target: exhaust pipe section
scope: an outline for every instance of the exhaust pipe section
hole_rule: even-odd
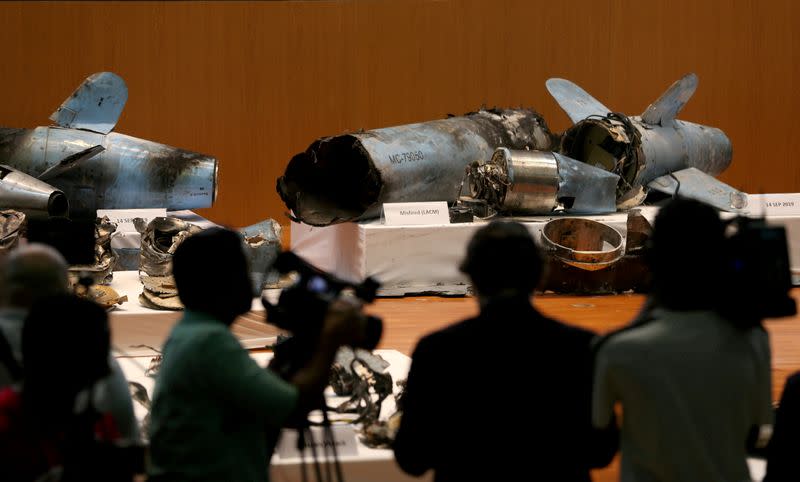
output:
[[[553,152],[512,150],[498,147],[488,163],[475,162],[466,170],[471,198],[485,200],[496,211],[514,214],[547,214],[558,211],[574,214],[596,214],[614,212],[616,208],[615,190],[619,179],[617,175]]]
[[[69,204],[67,198],[63,192],[44,182],[11,167],[6,165],[0,165],[0,206],[12,206],[30,216],[66,217],[69,212]]]
[[[277,180],[277,192],[297,220],[310,225],[321,226],[378,217],[382,203],[391,202],[443,201],[453,202],[457,199],[466,167],[472,162],[489,158],[497,147],[503,146],[513,149],[549,150],[556,147],[556,137],[549,130],[542,117],[532,110],[520,109],[500,110],[495,108],[446,119],[387,128],[318,139],[304,152],[291,158],[284,175]]]

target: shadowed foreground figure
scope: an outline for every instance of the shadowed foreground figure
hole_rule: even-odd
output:
[[[796,372],[788,378],[784,387],[775,420],[774,431],[767,450],[767,471],[763,482],[794,482],[800,479],[800,462],[798,458],[800,454],[800,372]]]
[[[628,482],[653,481],[688,482],[707,481],[738,482],[751,480],[746,458],[747,441],[759,427],[771,423],[771,377],[768,335],[760,325],[735,322],[716,313],[725,294],[726,270],[724,227],[715,209],[696,201],[677,199],[664,206],[656,217],[649,256],[653,283],[648,305],[635,324],[605,338],[597,350],[595,384],[593,399],[593,422],[598,428],[614,425],[614,405],[619,402],[622,408],[621,451],[621,480]]]
[[[526,228],[516,222],[494,222],[477,231],[470,243],[461,270],[471,278],[480,306],[480,314],[422,338],[414,351],[403,402],[403,414],[394,447],[397,462],[405,472],[418,476],[432,469],[437,482],[475,480],[532,480],[589,481],[591,468],[606,466],[617,451],[617,429],[612,424],[602,431],[593,429],[591,423],[592,361],[590,348],[593,332],[569,326],[543,316],[532,306],[530,298],[540,278],[543,263],[538,250]]]
[[[38,243],[29,243],[12,250],[0,264],[0,387],[21,382],[24,362],[22,351],[22,337],[24,321],[31,307],[41,299],[56,295],[65,295],[69,292],[67,271],[68,265],[60,253],[49,245]],[[139,441],[138,425],[134,416],[133,407],[126,378],[115,358],[108,354],[110,373],[92,386],[93,403],[100,412],[111,412],[122,437],[133,444]],[[73,322],[63,314],[55,313],[60,320],[68,325]]]
[[[288,381],[257,364],[229,330],[236,317],[250,310],[252,291],[248,266],[239,236],[228,229],[211,228],[187,238],[176,250],[173,260],[173,273],[179,296],[187,311],[173,329],[163,348],[163,359],[156,382],[151,417],[151,454],[150,481],[267,481],[269,460],[282,426],[294,416],[304,415],[321,400],[335,352],[343,343],[358,342],[365,320],[354,306],[333,302],[326,315],[319,343],[311,359]]]
[[[143,453],[134,449],[130,451],[115,444],[121,440],[113,414],[99,410],[90,400],[91,387],[109,374],[109,332],[106,312],[98,305],[72,295],[58,295],[41,299],[32,307],[23,327],[22,352],[25,361],[22,388],[10,387],[0,390],[0,463],[3,481],[59,480],[64,481],[104,480],[109,481],[131,481],[134,472],[143,464]]]

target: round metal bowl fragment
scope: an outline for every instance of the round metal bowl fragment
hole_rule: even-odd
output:
[[[603,269],[611,265],[623,256],[623,238],[620,232],[609,225],[583,218],[560,218],[549,221],[543,228],[541,235],[542,242],[546,252],[567,264],[586,270],[591,271]]]

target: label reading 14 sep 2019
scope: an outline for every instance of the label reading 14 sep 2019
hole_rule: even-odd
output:
[[[748,195],[748,203],[747,208],[750,214],[757,216],[763,214],[770,216],[793,216],[800,215],[800,193],[781,193],[777,194],[752,194]]]

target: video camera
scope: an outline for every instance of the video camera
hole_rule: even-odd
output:
[[[728,229],[733,231],[726,239],[726,267],[727,281],[722,298],[723,304],[720,311],[730,319],[748,325],[760,323],[762,319],[791,316],[797,314],[796,301],[789,295],[792,285],[785,227],[768,225],[765,219],[739,216],[727,221]]]
[[[289,332],[293,335],[281,341],[274,347],[275,355],[269,367],[285,378],[289,378],[310,359],[317,345],[323,326],[324,319],[330,304],[346,292],[367,303],[374,301],[379,284],[370,277],[358,285],[337,278],[332,275],[313,266],[292,252],[286,251],[279,254],[273,266],[280,274],[295,273],[297,279],[291,286],[283,289],[277,304],[272,304],[263,296],[262,301],[267,313],[267,322]],[[368,315],[362,343],[357,348],[372,350],[377,346],[382,334],[383,324],[380,318]]]
[[[95,260],[95,226],[94,219],[71,219],[64,217],[50,217],[46,218],[36,217],[29,217],[27,221],[27,241],[48,244],[58,251],[70,265],[87,264],[93,264]]]

